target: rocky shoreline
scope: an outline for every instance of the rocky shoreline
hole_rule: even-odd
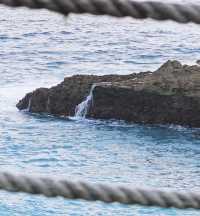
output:
[[[195,65],[193,66],[183,65],[177,61],[168,61],[157,70],[153,72],[149,72],[135,73],[127,75],[107,75],[103,76],[85,75],[77,75],[65,78],[63,82],[51,88],[41,88],[29,93],[22,99],[16,105],[19,110],[27,109],[31,112],[38,113],[47,113],[59,116],[74,116],[78,105],[85,100],[91,92],[92,96],[91,101],[86,101],[83,105],[87,105],[86,117],[98,119],[115,119],[124,120],[129,122],[155,124],[175,124],[193,127],[200,127],[200,66]],[[95,83],[92,93],[90,90]]]

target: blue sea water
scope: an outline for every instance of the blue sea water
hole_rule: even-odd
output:
[[[112,73],[125,74],[156,69],[168,59],[175,59],[188,64],[194,64],[200,57],[200,31],[199,26],[192,24],[182,25],[171,22],[139,21],[128,18],[121,20],[108,17],[97,17],[86,15],[65,17],[45,11],[32,11],[24,9],[13,10],[1,6],[0,13],[0,109],[0,165],[2,170],[51,175],[56,176],[66,176],[72,179],[81,179],[96,182],[133,184],[134,186],[164,188],[199,191],[200,187],[200,133],[198,129],[184,128],[180,126],[173,126],[129,124],[117,121],[79,120],[72,120],[19,112],[14,105],[28,92],[42,86],[51,86],[62,81],[64,77],[76,74],[108,74]],[[34,196],[23,194],[13,194],[0,191],[0,216],[7,216],[48,216],[52,215],[89,216],[97,215],[102,216],[120,215],[127,216],[133,215],[140,216],[181,216],[185,215],[192,216],[200,215],[200,211],[153,208],[147,208],[139,206],[126,206],[118,204],[106,204],[99,202],[94,203],[82,201],[65,200],[61,198],[49,199],[42,196]]]

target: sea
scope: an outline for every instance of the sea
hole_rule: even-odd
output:
[[[121,184],[163,189],[200,191],[200,130],[196,128],[189,128],[176,125],[150,125],[136,124],[113,120],[108,121],[89,119],[60,118],[49,115],[32,114],[27,112],[18,111],[15,105],[25,94],[39,87],[50,87],[59,83],[66,77],[76,74],[92,74],[96,75],[111,74],[128,74],[155,70],[168,60],[176,60],[189,65],[195,64],[200,58],[200,26],[193,24],[178,24],[171,21],[159,22],[151,20],[137,20],[129,18],[118,19],[106,16],[78,15],[70,15],[66,17],[46,10],[12,9],[1,6],[0,11],[0,170],[19,173],[55,176],[72,180],[83,180],[95,183]],[[0,216],[7,216],[68,216],[159,216],[200,216],[200,211],[190,210],[165,209],[154,207],[145,207],[137,205],[107,204],[100,202],[90,202],[78,200],[68,200],[61,198],[47,198],[43,196],[35,196],[22,193],[10,193],[0,190]],[[175,1],[182,3],[191,3],[191,1]],[[192,1],[196,3],[200,1]]]

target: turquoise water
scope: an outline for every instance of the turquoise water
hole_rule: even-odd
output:
[[[0,147],[0,164],[2,170],[16,171],[28,173],[39,173],[63,176],[97,182],[133,184],[134,186],[164,188],[200,190],[200,164],[199,160],[200,148],[200,131],[196,129],[190,129],[177,126],[157,126],[129,124],[123,122],[113,121],[84,120],[80,121],[36,115],[20,112],[15,107],[16,102],[29,91],[42,86],[50,86],[59,82],[66,76],[77,74],[102,74],[117,73],[122,74],[156,69],[160,65],[169,59],[176,59],[189,64],[193,63],[200,58],[200,32],[198,26],[190,24],[182,26],[171,22],[159,23],[151,21],[137,21],[130,19],[119,20],[107,17],[79,16],[71,16],[67,19],[54,13],[29,11],[24,9],[12,10],[5,8],[1,8],[0,21],[1,25],[0,40]],[[49,199],[39,196],[33,196],[0,192],[0,216],[21,215],[39,216],[62,215],[78,216],[85,215],[121,215],[125,216],[134,215],[182,216],[183,215],[196,216],[200,214],[198,211],[154,208],[146,208],[138,206],[125,206],[117,204],[107,205],[100,202],[93,203],[81,201],[69,201],[61,198]]]

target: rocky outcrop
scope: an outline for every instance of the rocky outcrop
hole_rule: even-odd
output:
[[[75,108],[77,104],[81,103],[81,102],[89,93],[91,87],[93,83],[115,82],[119,82],[137,77],[142,77],[148,75],[145,73],[139,73],[141,74],[121,75],[108,75],[104,76],[82,75],[77,75],[70,77],[65,78],[63,82],[51,88],[39,88],[32,92],[27,94],[23,99],[19,101],[17,105],[16,105],[19,110],[21,110],[29,108],[29,112],[40,113],[49,113],[54,115],[65,116],[73,116],[75,112]]]
[[[108,75],[104,76],[78,75],[65,78],[63,82],[58,85],[51,88],[40,88],[26,95],[17,105],[20,110],[28,108],[30,112],[43,113],[49,113],[55,115],[73,116],[75,112],[75,107],[84,100],[90,91],[92,84],[98,83],[93,92],[93,102],[88,110],[87,117],[103,119],[118,119],[132,122],[141,123],[172,124],[188,125],[194,127],[200,127],[200,67],[196,65],[194,66],[183,65],[177,61],[168,61],[157,70],[152,73],[150,72],[126,75]]]

